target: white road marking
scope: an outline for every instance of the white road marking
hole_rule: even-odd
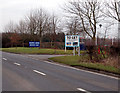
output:
[[[15,65],[20,66],[22,64],[16,63],[14,63]]]
[[[48,61],[44,61],[44,62],[49,63],[55,65],[61,66],[63,67],[67,67],[70,68],[67,66],[56,63],[53,63]]]
[[[81,69],[80,69],[73,67],[62,65],[58,63],[54,63],[47,61],[43,61],[50,64],[57,65],[63,67],[71,68],[72,69],[82,71],[89,73],[90,73],[102,76],[111,78],[119,80],[118,79],[120,78],[116,77],[107,75],[95,72],[85,70]],[[33,58],[31,59],[38,60],[40,59]]]
[[[35,72],[44,76],[47,74],[44,73],[36,70],[32,70]]]
[[[77,90],[87,93],[92,93],[81,88],[77,88]]]
[[[83,71],[85,72],[94,74],[102,76],[111,78],[116,79],[118,80],[119,78],[107,75],[98,73],[97,72],[93,72],[89,71],[76,68],[68,66],[62,65],[57,63],[53,63],[48,61],[44,61],[44,62],[56,65],[63,67],[71,68],[71,69]]]
[[[8,60],[5,58],[3,58],[3,60]]]
[[[34,60],[38,60],[40,59],[36,59]],[[34,59],[33,57],[32,59]]]

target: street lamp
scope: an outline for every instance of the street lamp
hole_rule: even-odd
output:
[[[99,24],[100,28],[102,27],[102,24]],[[101,44],[101,38],[100,40],[100,46]]]
[[[102,27],[102,24],[99,24],[100,28]]]

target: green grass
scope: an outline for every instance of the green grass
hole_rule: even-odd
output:
[[[18,53],[27,54],[72,54],[72,50],[68,50],[65,52],[64,50],[56,49],[44,49],[40,48],[42,49],[36,48],[28,48],[22,47],[19,47],[15,48],[2,48],[2,51],[14,53]],[[83,52],[82,50],[81,53]]]
[[[55,61],[56,62],[57,62],[65,64],[72,66],[75,66],[80,67],[78,66],[82,67],[91,68],[91,69],[100,70],[111,72],[115,73],[120,74],[120,69],[116,68],[112,66],[106,65],[100,64],[102,63],[97,63],[85,62],[81,62],[81,60],[85,60],[85,61],[88,59],[85,59],[89,57],[87,56],[83,56],[85,57],[81,56],[80,57],[78,56],[62,56],[60,57],[53,57],[48,59]]]

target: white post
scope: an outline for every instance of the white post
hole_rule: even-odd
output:
[[[66,46],[65,48],[65,53],[66,51]]]
[[[75,48],[74,46],[73,52],[73,56],[75,56]]]
[[[80,47],[78,47],[78,56],[80,56]]]

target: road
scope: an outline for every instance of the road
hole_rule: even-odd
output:
[[[2,52],[2,87],[3,91],[83,91],[87,93],[91,93],[94,91],[118,91],[118,79],[114,77],[101,74],[87,71],[83,70],[76,69],[72,67],[67,66],[49,62],[47,61],[41,61],[37,59],[22,55]],[[108,92],[109,93],[111,92]]]
[[[45,61],[43,60],[48,60],[48,58],[53,57],[64,56],[66,55],[38,55],[32,54],[34,55],[30,54],[25,54],[25,56],[26,56],[40,60]]]

